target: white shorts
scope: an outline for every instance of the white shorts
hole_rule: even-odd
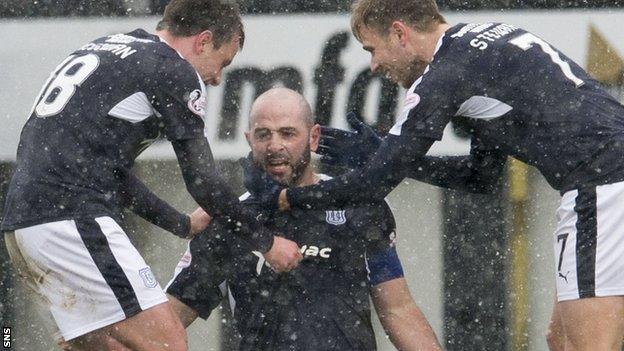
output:
[[[7,245],[13,261],[30,286],[45,299],[55,322],[63,338],[69,340],[130,317],[151,307],[169,301],[145,261],[129,240],[122,228],[111,217],[100,217],[93,219],[81,219],[52,222],[16,230],[13,241],[8,233]]]
[[[558,301],[562,301],[590,297],[613,296],[624,295],[624,182],[616,183],[569,191],[563,195],[557,214],[557,228],[554,235],[556,282]]]

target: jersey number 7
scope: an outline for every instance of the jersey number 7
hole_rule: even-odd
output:
[[[554,63],[560,67],[563,74],[574,83],[577,88],[584,84],[583,80],[574,75],[568,63],[562,60],[559,54],[547,43],[541,39],[530,33],[526,33],[509,41],[512,44],[526,51],[531,48],[536,44],[542,49],[542,51],[548,55]]]

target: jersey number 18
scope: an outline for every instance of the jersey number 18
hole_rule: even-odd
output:
[[[59,65],[47,80],[35,104],[34,109],[38,117],[44,118],[57,114],[62,111],[75,92],[77,86],[79,86],[96,70],[99,65],[99,58],[95,55],[89,54],[82,56],[71,55]]]

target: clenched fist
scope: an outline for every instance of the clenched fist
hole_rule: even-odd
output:
[[[209,224],[212,218],[199,206],[193,213],[189,215],[190,221],[190,228],[189,239],[194,237],[197,234],[205,229]]]
[[[298,246],[297,243],[279,236],[274,236],[273,244],[270,250],[264,254],[266,260],[274,271],[279,272],[286,272],[295,268],[303,258]]]

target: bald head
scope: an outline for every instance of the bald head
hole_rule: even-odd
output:
[[[301,94],[291,89],[279,87],[281,88],[273,88],[263,93],[256,99],[252,105],[249,120],[248,130],[252,130],[258,118],[269,116],[277,116],[289,118],[297,118],[302,120],[309,129],[314,125],[314,120],[311,108],[309,104]]]
[[[254,161],[276,180],[281,183],[288,186],[310,185],[314,183],[315,178],[310,163],[311,153],[317,150],[320,134],[320,126],[314,123],[310,106],[301,94],[286,88],[275,88],[269,90],[258,97],[252,105],[249,120],[249,129],[245,134],[252,151]]]

